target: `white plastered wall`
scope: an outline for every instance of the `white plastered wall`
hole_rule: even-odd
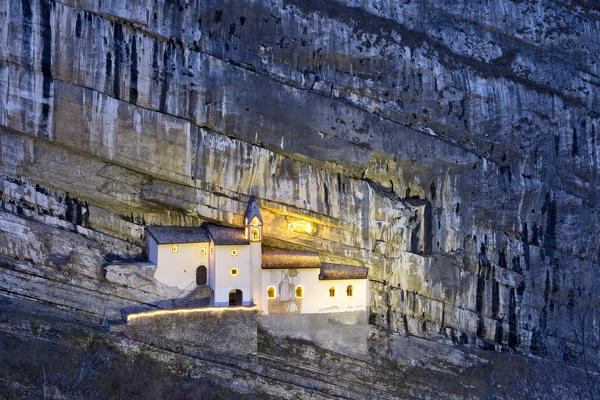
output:
[[[242,300],[244,305],[248,305],[253,304],[252,289],[252,268],[250,260],[250,246],[246,245],[218,245],[214,247],[215,281],[214,289],[215,293],[214,302],[215,306],[227,306],[229,303],[229,290],[238,289],[242,290]],[[231,267],[236,267],[240,270],[238,276],[232,277],[229,272]],[[233,257],[230,250],[237,249],[238,255]]]
[[[368,300],[368,279],[322,280],[318,278],[320,269],[316,268],[309,269],[263,269],[261,274],[262,278],[261,309],[263,314],[312,313],[322,313],[356,311],[362,311],[367,310]],[[295,299],[295,289],[298,285],[302,285],[304,289],[304,295],[302,299]],[[271,300],[267,296],[268,286],[274,286],[276,290],[276,298]],[[336,294],[334,298],[329,297],[329,286],[335,286]],[[353,285],[353,296],[347,296],[346,289],[348,285]]]
[[[201,264],[209,268],[209,242],[204,243],[197,243],[175,244],[178,248],[177,253],[172,253],[172,244],[162,244],[158,245],[157,258],[157,269],[154,276],[156,280],[167,285],[176,287],[183,289],[188,287],[196,282],[196,270]],[[203,248],[206,249],[205,255],[201,254]]]
[[[250,242],[249,246],[250,250],[249,254],[252,272],[252,300],[257,306],[261,307],[261,270],[262,258],[261,241],[257,242]]]
[[[209,277],[208,281],[210,286],[212,290],[211,297],[211,304],[214,305],[215,299],[214,297],[215,293],[215,278],[216,274],[215,263],[215,254],[214,252],[215,248],[214,243],[211,239],[209,253]]]

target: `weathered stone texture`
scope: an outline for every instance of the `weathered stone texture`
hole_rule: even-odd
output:
[[[251,359],[257,355],[257,319],[255,310],[232,310],[224,309],[215,311],[205,311],[183,314],[158,315],[133,319],[127,322],[126,326],[113,326],[114,330],[135,340],[173,351],[184,351],[179,349],[185,348],[185,354],[200,357],[213,357],[235,363],[235,358]]]
[[[353,312],[310,314],[284,314],[262,315],[257,318],[261,329],[268,332],[272,335],[289,338],[300,339],[313,343],[322,348],[362,359],[367,357],[367,325],[368,317],[366,311],[351,311]]]
[[[103,267],[117,258],[141,259],[145,224],[197,225],[206,220],[240,226],[247,196],[255,194],[264,216],[267,243],[319,251],[324,261],[369,266],[371,310],[370,323],[384,334],[372,336],[369,347],[390,358],[399,353],[392,343],[397,334],[434,340],[442,347],[463,346],[580,359],[584,346],[598,351],[598,303],[600,147],[599,50],[600,10],[590,1],[542,1],[439,2],[271,0],[248,3],[236,1],[49,1],[11,0],[0,3],[0,254],[3,258],[1,291],[81,310],[101,318],[118,317],[120,309],[156,301],[159,289],[146,290],[103,276]],[[312,234],[288,232],[287,223],[301,217],[315,226]],[[583,344],[573,328],[583,314],[594,328]]]

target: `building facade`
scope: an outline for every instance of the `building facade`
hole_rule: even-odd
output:
[[[262,314],[336,313],[341,312],[366,311],[368,303],[367,268],[353,266],[321,263],[318,253],[304,251],[263,246],[263,220],[256,202],[251,199],[244,217],[244,228],[235,228],[206,223],[199,227],[175,227],[153,226],[147,228],[147,253],[150,261],[157,265],[155,279],[164,284],[182,289],[208,285],[211,289],[211,303],[215,306],[226,306],[257,305]]]

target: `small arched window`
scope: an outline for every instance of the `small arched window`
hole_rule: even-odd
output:
[[[330,286],[329,289],[329,297],[331,298],[335,297],[335,294],[336,290],[335,286]]]
[[[258,228],[253,228],[252,231],[252,240],[256,241],[260,240],[260,233]]]
[[[348,285],[346,290],[347,294],[348,297],[352,297],[353,295],[353,287],[352,285]]]
[[[269,286],[267,290],[267,295],[268,299],[274,299],[276,295],[275,287],[273,286]]]
[[[304,296],[304,290],[302,285],[298,285],[295,290],[295,297],[298,298],[303,298]]]

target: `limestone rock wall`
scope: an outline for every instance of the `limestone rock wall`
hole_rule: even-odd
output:
[[[449,346],[470,346],[543,355],[553,348],[575,358],[582,347],[573,328],[577,314],[586,313],[596,329],[600,222],[598,200],[600,148],[598,40],[600,9],[586,1],[401,2],[391,1],[130,1],[126,2],[11,0],[0,3],[0,217],[1,292],[69,307],[104,319],[118,318],[121,308],[156,300],[141,289],[105,280],[101,267],[116,258],[142,259],[145,224],[197,225],[206,220],[240,226],[248,195],[255,195],[264,215],[267,243],[319,250],[323,259],[369,266],[371,323],[391,336],[401,333],[432,339]],[[310,234],[287,231],[288,221],[308,220],[316,227]],[[374,351],[393,356],[388,341],[376,337],[370,345]],[[598,347],[597,328],[585,344]]]

